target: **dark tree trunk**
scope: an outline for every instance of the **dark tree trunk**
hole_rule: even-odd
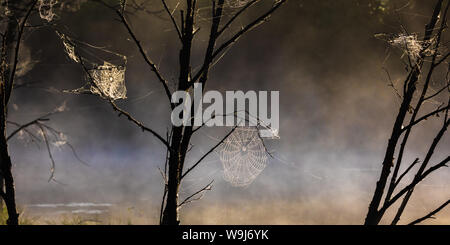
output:
[[[10,157],[8,153],[8,149],[6,135],[6,112],[4,90],[4,85],[0,89],[1,93],[0,100],[1,113],[0,118],[0,128],[1,132],[0,139],[0,168],[4,183],[4,193],[2,189],[3,198],[5,202],[8,212],[8,216],[7,225],[18,225],[18,221],[19,215],[16,210],[15,194],[14,181],[12,173],[12,165]]]
[[[180,157],[179,146],[181,141],[182,135],[182,127],[174,127],[171,142],[172,152],[170,152],[168,164],[169,168],[168,172],[167,195],[166,202],[163,214],[162,221],[161,225],[179,225],[178,210],[178,195],[179,191],[181,174],[180,163]]]
[[[167,195],[166,204],[164,209],[162,221],[161,225],[179,225],[180,221],[179,222],[178,207],[178,196],[180,184],[179,176],[178,171],[179,161],[174,157],[169,158],[169,176],[167,190]]]
[[[171,146],[174,151],[170,153],[169,160],[169,168],[167,188],[167,193],[166,204],[164,210],[161,225],[179,225],[180,221],[179,220],[178,210],[179,198],[179,190],[181,182],[183,166],[187,150],[185,142],[189,142],[186,136],[191,134],[185,130],[188,128],[180,127],[174,127],[171,142]]]
[[[15,193],[14,182],[12,172],[12,166],[10,158],[8,154],[7,147],[4,143],[6,139],[3,137],[0,147],[1,147],[1,157],[0,162],[3,176],[5,185],[5,194],[4,199],[7,209],[8,213],[8,217],[7,224],[10,225],[18,225],[18,221],[19,215],[16,210]]]
[[[163,225],[179,225],[178,205],[179,193],[184,162],[191,135],[189,128],[192,127],[179,126],[181,127],[173,127],[173,132],[170,146],[169,167],[167,189],[167,195],[165,208],[163,213],[162,222]],[[178,90],[183,92],[189,88],[191,67],[190,68],[191,52],[194,26],[195,6],[195,1],[189,0],[187,1],[186,14],[182,26],[182,34],[181,39],[182,43],[182,47],[179,54],[180,70],[179,69]]]
[[[16,209],[15,197],[14,182],[12,172],[12,165],[8,150],[6,135],[7,106],[11,91],[9,87],[11,70],[10,65],[12,63],[15,46],[13,44],[15,41],[15,30],[18,26],[15,20],[10,19],[8,23],[7,31],[4,46],[4,62],[2,66],[2,80],[0,90],[0,129],[1,133],[0,138],[0,175],[2,178],[2,185],[4,185],[2,189],[3,197],[8,213],[7,225],[18,225],[18,215]]]
[[[8,17],[8,21],[4,35],[4,39],[2,45],[2,55],[0,93],[0,165],[1,189],[2,197],[7,208],[8,214],[7,225],[18,225],[19,214],[17,213],[16,206],[14,180],[12,172],[12,165],[8,150],[6,131],[7,109],[9,100],[12,92],[14,80],[15,70],[17,63],[21,37],[25,23],[36,3],[36,1],[26,3],[19,1],[8,1],[6,6],[12,12]],[[31,5],[26,13],[27,5]],[[23,18],[22,22],[19,26],[19,21]]]

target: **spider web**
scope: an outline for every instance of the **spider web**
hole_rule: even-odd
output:
[[[97,68],[90,71],[90,76],[95,84],[95,86],[91,85],[90,88],[90,92],[101,96],[105,96],[109,98],[114,100],[121,99],[125,99],[127,91],[125,84],[125,67],[116,66],[112,64],[105,61],[103,65],[98,66]]]
[[[49,22],[51,22],[56,15],[54,11],[54,7],[57,3],[57,0],[39,0],[38,5],[38,9],[40,17],[40,18]]]
[[[80,61],[79,57],[76,55],[75,51],[75,47],[69,37],[67,37],[63,34],[59,33],[57,33],[60,38],[62,41],[64,48],[65,52],[69,58],[77,63],[81,62]]]
[[[105,99],[111,100],[126,99],[127,97],[127,90],[125,82],[125,76],[127,59],[126,56],[110,51],[102,47],[98,47],[93,45],[75,40],[61,33],[57,32],[63,44],[65,52],[69,58],[77,63],[81,63],[83,66],[87,65],[90,67],[86,76],[86,83],[83,87],[71,90],[65,90],[65,92],[80,94],[85,93],[97,95]],[[117,65],[107,61],[97,56],[93,52],[86,50],[88,48],[111,55],[119,57],[124,64],[125,65]],[[88,54],[104,63],[100,65],[96,62],[91,61],[85,56]],[[84,51],[85,55],[81,56],[79,51]],[[87,47],[84,50],[80,45]],[[76,42],[79,45],[75,45]]]
[[[430,57],[436,54],[438,57],[442,57],[442,54],[446,53],[447,48],[440,46],[436,49],[436,38],[434,37],[427,41],[421,41],[417,34],[409,34],[402,33],[398,34],[376,34],[375,37],[388,43],[389,45],[402,51],[402,59],[405,55],[409,58],[409,62],[414,63],[423,56],[425,58]],[[426,96],[432,95],[445,86],[446,86],[445,82],[448,79],[439,79],[435,80],[431,80]],[[425,103],[430,103],[439,107],[446,99],[447,97],[437,96],[433,98],[425,101]],[[397,89],[403,85],[403,79],[394,79],[390,84],[396,91],[398,96],[402,98]],[[420,94],[417,90],[413,96],[413,100],[416,101],[420,98]],[[421,79],[416,82],[422,86],[425,80]],[[414,108],[410,108],[411,111]]]
[[[434,38],[428,41],[420,41],[417,34],[407,34],[403,33],[397,34],[386,34],[380,33],[382,34],[376,34],[375,37],[386,42],[393,47],[397,48],[403,52],[403,56],[406,55],[411,59],[411,62],[414,62],[421,57],[422,53],[426,57],[432,56],[437,50],[433,50],[435,40]]]
[[[233,133],[223,142],[219,155],[224,169],[224,179],[232,185],[238,187],[244,187],[250,185],[264,169],[267,163],[267,157],[264,145],[259,135],[258,129],[255,127],[237,127]]]

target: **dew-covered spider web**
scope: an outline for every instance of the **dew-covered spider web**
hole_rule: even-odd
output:
[[[63,44],[65,52],[69,58],[77,63],[81,62],[80,61],[79,57],[76,55],[75,51],[75,47],[72,41],[67,37],[63,34],[59,33],[57,33],[59,36]]]
[[[57,3],[57,0],[39,0],[38,3],[38,9],[40,17],[40,18],[49,22],[50,22],[53,20],[56,15],[54,11],[54,7]]]
[[[90,70],[90,77],[95,86],[90,86],[91,93],[107,97],[114,100],[121,99],[125,99],[127,91],[125,84],[125,67],[116,66],[108,62],[104,62],[104,64],[99,66],[94,69]]]
[[[409,34],[402,33],[398,34],[376,34],[375,37],[381,40],[386,41],[389,45],[402,51],[404,56],[408,56],[412,63],[421,57],[422,53],[426,57],[432,56],[435,52],[434,47],[435,40],[433,39],[426,41],[419,40],[418,34]]]
[[[72,39],[61,33],[57,33],[62,41],[66,55],[73,61],[82,65],[87,70],[85,78],[86,78],[86,84],[80,88],[64,91],[66,92],[79,94],[84,93],[97,95],[105,99],[111,100],[126,99],[127,97],[127,90],[125,82],[125,76],[127,59],[126,56],[110,51],[103,47],[99,47]],[[100,52],[116,58],[118,57],[121,64],[114,64],[96,54]]]
[[[375,37],[388,43],[390,47],[396,48],[402,52],[402,58],[406,56],[409,62],[413,65],[419,60],[428,58],[436,54],[436,57],[442,57],[442,54],[446,53],[448,49],[441,45],[436,48],[436,38],[434,37],[427,41],[420,40],[421,38],[416,34],[411,34],[402,33],[398,34],[376,34]],[[446,79],[432,79],[427,90],[427,96],[431,95],[439,91],[448,84],[445,84]],[[397,96],[401,98],[399,90],[403,85],[404,79],[392,79],[388,73],[390,81],[389,85],[395,89]],[[446,101],[446,97],[436,96],[433,98],[425,101],[425,103],[430,103],[439,106]],[[417,90],[413,97],[413,101],[417,101],[420,97],[420,90]],[[417,82],[418,87],[424,85],[425,80],[420,78]],[[411,111],[414,108],[410,108]]]
[[[266,167],[267,161],[267,155],[266,150],[258,131],[258,127],[237,127],[234,131],[223,143],[219,155],[223,166],[224,174],[224,179],[232,185],[235,186],[242,187],[250,185]]]

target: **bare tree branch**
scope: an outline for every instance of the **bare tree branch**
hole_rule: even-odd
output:
[[[28,134],[31,138],[31,139],[34,143],[36,139],[36,142],[41,142],[40,141],[42,140],[38,138],[35,134],[28,130],[28,128],[23,128],[22,130]],[[13,125],[17,127],[22,127],[22,124],[20,124],[16,122],[10,121],[8,121],[5,123]],[[36,143],[37,145],[38,147],[39,145],[37,143]],[[11,137],[10,139],[12,139]]]
[[[402,131],[405,131],[417,124],[423,121],[428,119],[429,118],[445,111],[449,109],[450,107],[450,105],[446,105],[448,106],[442,107],[440,108],[428,113],[427,114],[412,122],[408,125],[403,127]]]
[[[89,164],[81,159],[73,146],[73,145],[68,142],[66,142],[65,145],[67,145],[71,150],[74,157],[81,163],[87,166],[89,166]]]
[[[27,12],[20,25],[17,38],[17,42],[16,44],[13,64],[9,81],[6,88],[5,99],[5,104],[8,104],[8,102],[10,98],[13,86],[16,72],[18,63],[19,61],[19,54],[21,42],[21,39],[24,31],[25,25],[32,11],[36,5],[38,1],[39,0],[34,0],[30,6]]]
[[[204,187],[191,195],[181,202],[178,206],[179,207],[180,207],[186,204],[190,203],[194,201],[200,200],[203,196],[202,192],[208,191],[212,189],[212,184],[214,181],[213,179],[209,184]],[[201,195],[196,198],[194,200],[193,198],[198,195]]]
[[[266,21],[268,17],[288,0],[281,0],[277,2],[276,2],[272,8],[257,18],[231,37],[230,39],[226,41],[214,51],[212,55],[212,59],[216,58],[216,57],[229,47],[229,46],[237,41],[241,36],[255,28]],[[194,77],[191,82],[194,83],[198,80],[205,70],[209,69],[209,67],[204,64]]]
[[[279,1],[275,3],[273,7],[268,11],[260,16],[252,22],[243,28],[229,39],[230,40],[226,41],[214,52],[213,57],[214,58],[230,45],[237,41],[241,36],[255,28],[266,21],[269,16],[287,1],[285,0],[279,0]]]
[[[379,211],[381,212],[386,210],[407,192],[409,191],[429,175],[435,171],[443,167],[447,167],[447,164],[450,160],[450,156],[445,159],[439,163],[430,168],[421,175],[417,177],[408,185],[401,190],[392,198],[385,204],[383,206]]]
[[[175,19],[174,20],[173,11],[170,11],[167,5],[165,0],[161,0],[164,6],[164,8],[169,16],[174,26],[178,36],[181,41],[182,41],[182,35],[180,31],[177,23]],[[175,11],[176,9],[177,7],[175,7]],[[178,6],[178,4],[176,5]]]
[[[225,141],[235,130],[238,126],[236,126],[226,135],[213,147],[206,153],[194,164],[183,174],[182,173],[181,179],[182,179],[196,167],[211,153]]]
[[[220,36],[225,31],[226,31],[229,26],[243,13],[250,7],[260,0],[253,0],[251,1],[250,1],[244,6],[231,18],[229,20],[222,28],[218,31],[217,36]]]
[[[449,52],[446,54],[439,60],[434,64],[432,64],[436,67],[440,65],[442,63],[450,56],[450,52]]]
[[[448,84],[437,91],[431,95],[427,97],[424,98],[424,100],[429,100],[437,96],[444,91],[449,88],[450,88],[450,83],[448,83]]]
[[[19,125],[17,129],[12,132],[7,138],[7,142],[8,141],[11,139],[18,133],[26,128],[30,127],[30,126],[38,124],[39,122],[48,121],[50,120],[47,118],[46,118],[48,115],[41,117],[37,119],[31,121],[22,125]]]
[[[48,182],[54,180],[55,166],[56,165],[51,150],[47,134],[43,126],[38,123],[36,125],[40,128],[46,147],[51,163],[50,170],[50,176],[48,180]]]
[[[161,201],[160,214],[160,224],[161,224],[163,216],[163,210],[167,194],[168,188],[167,170],[167,166],[168,166],[170,152],[168,148],[166,151],[166,153],[164,167],[164,186],[163,197]],[[167,141],[169,142],[172,134],[172,132],[167,131],[166,136]]]
[[[416,220],[408,224],[409,225],[415,225],[420,223],[428,219],[430,219],[434,218],[433,216],[435,215],[443,209],[448,205],[450,204],[450,200],[449,200],[443,204],[436,209],[431,212],[423,217]]]
[[[119,112],[119,117],[122,115],[124,115],[128,120],[132,122],[140,128],[141,128],[142,131],[146,131],[151,133],[153,135],[159,140],[169,149],[171,149],[170,144],[161,136],[155,131],[150,128],[149,128],[129,114],[129,113],[119,107],[111,100],[109,100],[109,102],[112,106],[115,111]]]
[[[419,159],[420,158],[416,158],[412,164],[404,171],[396,181],[394,185],[394,189],[396,188],[401,181],[409,172],[416,164],[420,162]]]

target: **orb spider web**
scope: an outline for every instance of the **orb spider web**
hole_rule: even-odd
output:
[[[219,153],[220,159],[222,163],[224,171],[223,178],[232,185],[238,187],[244,187],[250,185],[266,167],[267,161],[267,157],[266,150],[258,131],[258,127],[237,127],[231,135],[224,140],[222,147]]]
[[[105,96],[109,98],[114,100],[121,99],[125,99],[127,91],[125,84],[125,67],[117,66],[114,65],[105,61],[103,65],[98,66],[94,69],[90,71],[90,76],[95,84],[95,86],[91,86],[90,89],[91,93],[96,94],[100,96]]]
[[[82,94],[84,93],[97,95],[105,99],[110,100],[127,99],[127,90],[125,82],[125,77],[127,58],[126,56],[113,52],[102,47],[99,47],[73,39],[61,33],[57,32],[63,44],[65,52],[69,58],[77,63],[81,63],[86,69],[88,74],[86,74],[86,84],[80,88],[69,90],[65,90],[65,92],[78,94]],[[124,65],[117,65],[107,61],[91,52],[87,48],[114,56],[118,57],[123,64]],[[102,62],[104,64],[99,64],[86,58],[87,54]],[[82,57],[76,50],[77,49],[78,49],[86,54]]]

